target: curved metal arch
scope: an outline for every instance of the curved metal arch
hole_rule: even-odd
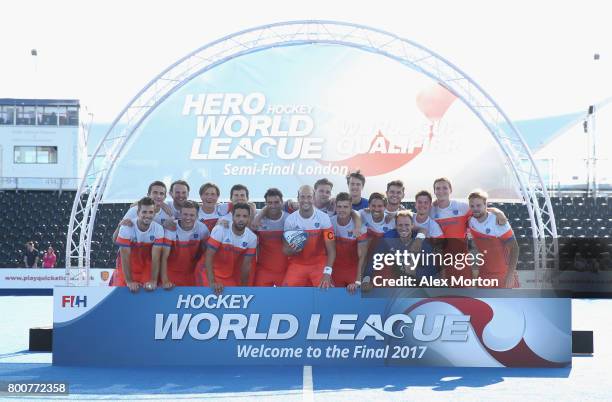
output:
[[[383,31],[365,26],[342,22],[306,20],[276,23],[237,32],[203,46],[182,58],[167,68],[151,81],[135,96],[115,119],[90,160],[74,201],[67,235],[66,260],[66,271],[75,266],[83,271],[74,284],[88,284],[89,274],[91,242],[97,209],[116,161],[132,135],[151,112],[168,97],[190,81],[204,72],[237,57],[271,48],[312,44],[330,44],[352,47],[388,57],[422,73],[437,81],[460,98],[486,126],[498,144],[515,176],[517,186],[528,209],[531,222],[536,269],[547,267],[556,255],[556,242],[547,242],[546,238],[557,238],[557,233],[552,206],[545,186],[529,149],[516,128],[490,96],[479,85],[446,59],[418,44]]]

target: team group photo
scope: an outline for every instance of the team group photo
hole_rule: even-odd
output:
[[[147,190],[147,195],[133,204],[119,223],[112,237],[118,248],[116,269],[110,286],[127,286],[132,291],[181,286],[209,286],[219,293],[227,286],[343,287],[353,294],[358,288],[366,292],[373,287],[434,286],[519,288],[517,269],[519,246],[507,218],[500,209],[487,207],[488,193],[476,189],[465,200],[453,199],[451,180],[443,177],[433,180],[432,191],[422,190],[416,193],[413,211],[403,205],[405,187],[401,179],[389,182],[385,191],[363,194],[366,178],[358,170],[346,176],[346,188],[334,190],[332,181],[323,178],[310,185],[302,185],[292,194],[284,194],[277,188],[269,188],[263,196],[265,203],[259,208],[251,201],[248,187],[239,183],[229,188],[229,202],[219,202],[222,192],[216,184],[209,182],[198,187],[199,201],[192,201],[191,185],[182,179],[167,185],[161,181],[152,181]]]

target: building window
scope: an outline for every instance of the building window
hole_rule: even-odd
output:
[[[57,113],[59,121],[59,125],[62,126],[68,125],[67,124],[67,107],[65,106],[58,106],[57,109]]]
[[[17,115],[16,119],[17,121],[17,125],[36,125],[36,106],[17,106]]]
[[[58,118],[57,114],[58,108],[54,106],[46,106],[42,107],[38,107],[39,114],[38,115],[38,125],[45,125],[58,126]]]
[[[79,119],[78,116],[79,110],[78,112],[78,107],[72,106],[68,106],[67,109],[67,117],[68,125],[71,126],[78,126]]]
[[[14,163],[19,164],[57,164],[57,146],[14,146]]]
[[[0,125],[14,125],[15,121],[15,110],[14,106],[2,105],[4,106],[0,106]]]

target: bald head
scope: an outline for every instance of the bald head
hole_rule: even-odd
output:
[[[314,195],[314,190],[312,186],[308,185],[304,185],[299,188],[298,193],[298,197],[299,209],[302,216],[307,217],[311,215],[313,211]]]
[[[309,192],[310,194],[314,194],[314,190],[312,186],[308,185],[302,185],[298,190],[298,198],[304,192]]]

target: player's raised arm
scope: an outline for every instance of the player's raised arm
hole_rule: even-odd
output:
[[[176,230],[177,226],[177,224],[175,220],[171,219],[168,219],[164,221],[163,226],[164,229],[172,230]]]
[[[126,226],[131,227],[133,224],[132,220],[128,218],[124,217],[119,223],[116,228],[112,236],[113,243],[117,241],[117,237],[118,237],[121,226]],[[136,217],[135,215],[134,220]]]
[[[269,208],[265,205],[255,216],[252,221],[250,226],[252,230],[258,230],[258,229],[261,224],[262,219],[267,218],[269,218],[268,214]]]
[[[217,251],[214,247],[208,247],[206,251],[205,258],[205,263],[206,273],[211,289],[217,294],[222,293],[223,289],[223,283],[216,283],[215,280],[213,268],[213,260],[215,255]]]
[[[168,276],[167,263],[168,257],[170,253],[170,247],[163,247],[162,249],[160,263],[160,273],[162,285],[163,289],[170,289],[175,285],[169,280]]]
[[[155,224],[154,229],[154,235],[155,239],[151,249],[151,276],[149,281],[145,285],[145,290],[152,290],[156,289],[159,279],[162,255],[163,249],[170,248],[170,243],[165,237],[165,232],[161,225]]]
[[[251,267],[251,263],[253,256],[247,255],[245,255],[242,262],[240,270],[241,286],[248,286],[249,278]]]
[[[356,276],[355,283],[348,286],[347,288],[350,293],[354,293],[357,287],[362,286],[362,274],[364,267],[366,263],[368,247],[368,241],[367,237],[358,243],[357,248],[358,262],[356,272]]]
[[[508,223],[508,219],[504,212],[497,208],[493,207],[488,207],[487,210],[491,213],[495,215],[496,219],[496,223],[499,225],[504,225]]]
[[[137,292],[140,287],[140,283],[134,280],[133,273],[133,268],[131,263],[132,245],[131,236],[132,238],[132,228],[127,226],[120,225],[115,243],[119,248],[119,256],[121,263],[121,268],[125,281],[126,286],[130,289],[131,292]]]
[[[133,281],[132,277],[130,255],[131,257],[131,248],[127,247],[122,247],[120,250],[120,255],[122,266],[123,273],[125,278],[126,286],[133,292],[138,292],[140,285],[138,282]]]
[[[164,202],[161,202],[159,205],[160,209],[165,212],[168,216],[173,216],[173,212],[169,205]]]
[[[112,236],[113,243],[116,243],[119,232],[122,226],[126,226],[129,227],[133,226],[133,220],[137,219],[138,216],[137,211],[138,211],[137,207],[137,203],[133,203],[118,224]]]
[[[509,253],[508,274],[507,272],[505,287],[510,288],[514,287],[516,268],[518,260],[519,254],[519,249],[518,242],[514,236],[506,241],[506,245],[509,249]]]
[[[327,256],[327,263],[326,261],[327,266],[333,266],[336,256],[335,240],[334,236],[333,231],[330,231],[325,233],[325,244]]]
[[[362,227],[363,223],[363,221],[361,215],[359,211],[351,210],[351,217],[354,223],[355,228],[358,228]]]
[[[323,277],[321,281],[320,288],[326,289],[332,286],[331,277],[332,272],[332,268],[334,264],[336,256],[336,248],[333,227],[328,228],[330,229],[324,230],[323,234],[327,257],[326,260],[326,265],[323,272],[324,273]]]
[[[207,248],[207,242],[210,236],[210,232],[207,229],[200,243],[200,248],[201,254],[199,255],[202,255],[206,252]]]
[[[283,210],[287,212],[287,213],[291,213],[298,210],[299,208],[299,204],[298,202],[291,199],[287,199],[283,204]]]
[[[160,270],[161,257],[162,253],[163,246],[159,245],[153,245],[151,251],[152,255],[151,264],[151,277],[149,281],[145,285],[145,289],[149,291],[155,290],[157,286]]]

